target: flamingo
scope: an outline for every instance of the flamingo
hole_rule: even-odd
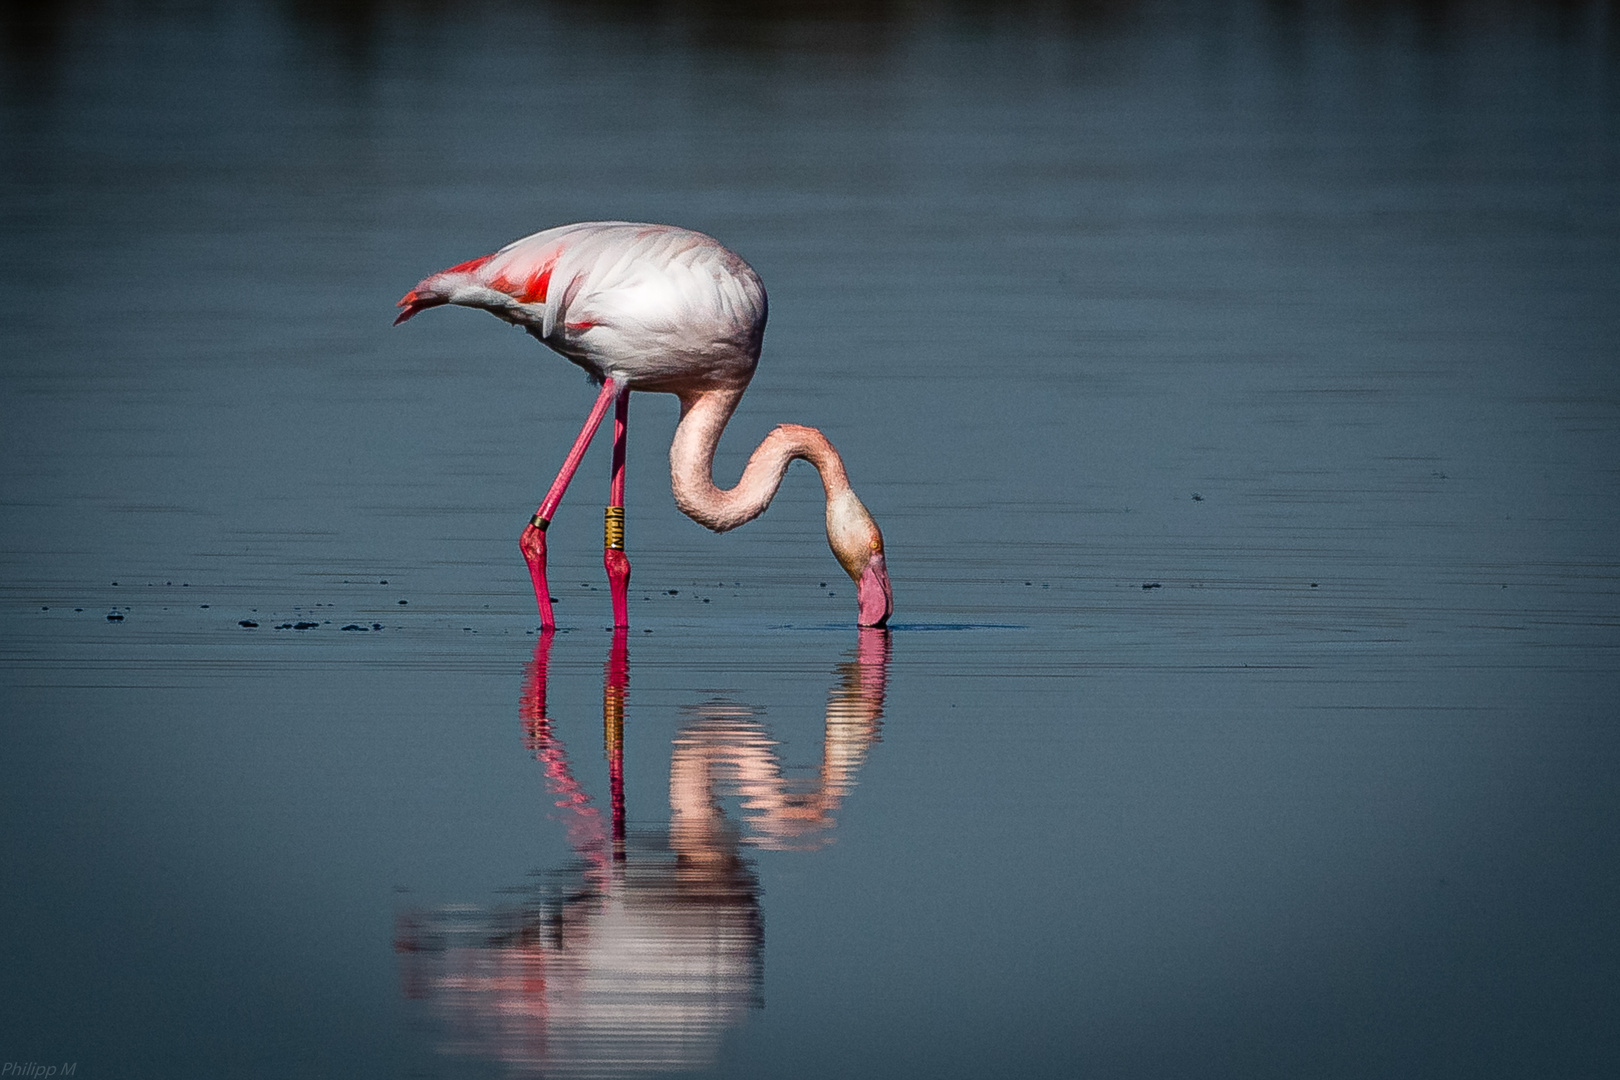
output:
[[[397,325],[428,308],[449,304],[481,308],[523,329],[584,370],[601,388],[591,412],[539,507],[520,537],[544,631],[555,627],[546,575],[546,530],[610,404],[615,412],[609,503],[605,513],[604,565],[609,579],[615,627],[627,627],[630,566],[624,547],[624,471],[629,393],[633,391],[673,393],[680,401],[680,417],[670,449],[672,489],[679,510],[714,532],[730,531],[765,512],[793,459],[806,459],[818,470],[824,487],[826,532],[832,552],[856,586],[859,626],[882,627],[893,610],[881,531],[852,489],[841,456],[818,428],[780,424],[754,450],[737,484],[729,490],[716,487],[711,470],[717,444],[757,366],[767,314],[766,293],[758,276],[744,260],[707,235],[673,226],[612,221],[573,224],[542,231],[423,279],[398,302]]]

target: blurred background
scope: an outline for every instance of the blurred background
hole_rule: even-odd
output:
[[[76,1076],[886,1075],[1607,1075],[1617,1055],[1620,957],[1606,932],[1620,898],[1620,602],[1620,10],[1612,3],[1264,0],[1221,2],[11,2],[0,16],[0,796],[0,1062],[80,1063]],[[547,226],[597,218],[672,222],[715,235],[759,270],[772,299],[763,359],[715,467],[724,485],[776,422],[817,424],[836,443],[887,538],[897,623],[881,649],[855,636],[853,591],[825,550],[819,484],[798,466],[765,518],[715,538],[673,509],[665,461],[676,402],[637,395],[628,439],[632,635],[616,652],[597,544],[608,454],[593,448],[549,534],[560,635],[543,648],[517,540],[593,398],[579,371],[484,313],[446,309],[391,329],[395,300],[424,276]],[[603,876],[575,811],[626,807],[629,876]],[[810,804],[834,843],[782,851],[758,822]],[[635,951],[674,926],[675,950],[715,950],[708,983]],[[602,989],[657,998],[637,1032],[599,1027]],[[692,893],[637,886],[695,861],[709,868]],[[713,803],[695,849],[679,819]],[[539,991],[536,963],[569,973]]]

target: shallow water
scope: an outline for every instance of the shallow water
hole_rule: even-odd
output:
[[[1617,1054],[1620,637],[1620,27],[1610,6],[1252,5],[799,5],[773,16],[722,6],[196,4],[44,6],[10,14],[0,108],[0,703],[1,1060],[95,1077],[364,1076],[1605,1075]],[[594,447],[549,536],[560,633],[541,640],[516,539],[593,397],[576,370],[479,312],[434,312],[392,331],[393,302],[421,276],[549,224],[607,217],[678,222],[719,236],[758,268],[772,295],[764,362],[719,453],[724,478],[779,420],[822,426],[885,530],[898,612],[887,636],[853,630],[853,591],[825,550],[815,478],[799,466],[764,519],[714,538],[674,511],[664,462],[675,402],[635,397],[628,452],[632,630],[615,638],[596,544],[607,449]]]

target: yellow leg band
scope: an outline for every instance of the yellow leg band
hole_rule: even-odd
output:
[[[620,506],[610,506],[605,508],[604,529],[604,536],[605,548],[623,551],[625,547],[624,539],[625,509]]]
[[[616,750],[622,752],[625,703],[625,694],[622,687],[606,686],[604,690],[603,706],[604,728],[604,748],[609,758],[613,758]]]

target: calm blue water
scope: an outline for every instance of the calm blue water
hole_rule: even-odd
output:
[[[1611,5],[1248,4],[656,5],[27,4],[6,9],[0,108],[0,1071],[94,1077],[918,1076],[1608,1076],[1620,1054],[1620,724],[1620,21]],[[392,330],[393,302],[423,275],[552,224],[602,218],[668,221],[712,232],[756,266],[772,295],[764,362],[719,453],[723,481],[778,421],[822,426],[886,532],[898,612],[890,634],[856,633],[853,591],[826,550],[815,477],[799,466],[764,519],[715,538],[674,510],[666,476],[674,400],[638,395],[628,442],[632,630],[615,638],[598,551],[608,452],[594,447],[549,535],[560,633],[540,639],[517,539],[594,396],[576,369],[482,313],[439,310]]]

